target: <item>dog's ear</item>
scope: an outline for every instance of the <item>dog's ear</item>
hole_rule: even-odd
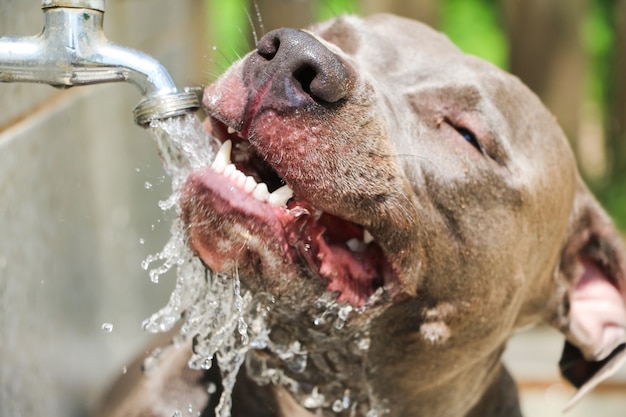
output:
[[[626,254],[621,238],[611,221],[580,180],[571,217],[567,238],[563,248],[559,273],[567,289],[557,326],[562,330],[566,337],[565,347],[559,364],[562,375],[579,390],[565,408],[575,403],[579,398],[617,370],[626,360]]]

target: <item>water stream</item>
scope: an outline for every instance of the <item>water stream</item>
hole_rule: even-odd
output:
[[[155,333],[168,331],[184,317],[181,334],[198,340],[188,365],[195,369],[207,370],[212,366],[213,360],[217,359],[222,373],[223,392],[215,414],[221,417],[230,417],[231,395],[236,376],[248,350],[259,344],[258,338],[244,320],[244,312],[248,311],[252,298],[248,292],[242,292],[238,276],[214,273],[206,268],[198,258],[194,256],[185,241],[184,226],[180,220],[180,189],[191,172],[212,162],[220,144],[206,132],[195,114],[181,117],[151,122],[150,131],[156,141],[163,165],[172,182],[172,194],[167,200],[158,202],[162,210],[174,210],[176,215],[171,228],[171,237],[161,252],[147,257],[142,264],[153,282],[158,282],[161,275],[173,269],[176,274],[176,283],[168,304],[143,322],[143,327],[146,331]],[[261,323],[255,323],[259,334],[263,333],[265,326]],[[251,333],[256,343],[250,343]]]
[[[212,162],[220,144],[206,132],[195,114],[151,123],[150,130],[156,141],[165,169],[172,181],[172,196],[158,204],[164,210],[174,210],[176,215],[171,228],[171,237],[162,251],[147,258],[142,265],[153,282],[158,282],[161,275],[173,269],[176,275],[176,283],[168,304],[143,322],[143,328],[150,333],[167,332],[183,319],[181,330],[182,336],[195,337],[194,351],[188,363],[191,368],[208,370],[217,359],[222,375],[223,392],[215,413],[220,417],[230,417],[232,392],[239,369],[245,363],[250,376],[260,384],[272,383],[284,386],[294,394],[301,404],[312,410],[324,408],[339,416],[365,415],[375,417],[385,413],[380,408],[373,406],[368,398],[351,397],[350,390],[333,382],[333,387],[315,386],[305,390],[279,367],[268,366],[265,362],[256,365],[249,363],[249,350],[255,349],[271,351],[292,374],[302,374],[311,360],[306,349],[295,336],[279,342],[271,339],[268,317],[275,306],[272,296],[265,294],[252,294],[242,288],[236,270],[233,276],[211,272],[193,254],[186,244],[184,226],[179,219],[180,209],[179,205],[180,189],[191,172]],[[349,315],[357,313],[349,306],[337,304],[331,294],[324,294],[317,302],[309,322],[318,329],[327,328],[330,335],[342,332]],[[356,334],[347,340],[355,346],[356,356],[364,356],[369,346],[369,338],[362,334]],[[361,412],[356,413],[358,399]]]

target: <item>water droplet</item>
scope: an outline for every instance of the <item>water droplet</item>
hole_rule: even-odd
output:
[[[202,370],[207,370],[211,369],[212,365],[212,358],[210,357],[203,357],[195,354],[189,362],[189,367],[193,369]]]
[[[140,173],[141,171],[141,170],[138,166],[136,169],[135,167],[135,172]]]
[[[346,390],[342,399],[342,402],[343,408],[347,410],[350,406],[351,404],[350,395],[350,391],[348,390]]]
[[[343,411],[344,409],[342,400],[338,399],[339,400],[334,401],[332,405],[332,408],[333,412],[338,413]]]
[[[357,344],[358,348],[361,350],[365,351],[369,350],[370,345],[371,341],[369,337],[364,337],[358,341]]]
[[[338,318],[335,322],[335,323],[334,327],[338,330],[342,330],[345,326],[345,320]]]
[[[207,385],[207,392],[210,394],[214,394],[217,390],[217,385],[211,382]]]
[[[312,409],[318,408],[324,405],[325,399],[324,395],[319,393],[319,387],[315,386],[309,395],[307,395],[303,398],[301,403],[305,408]]]
[[[128,370],[126,366],[123,366],[122,369],[122,374],[127,374]]]
[[[103,323],[101,327],[102,330],[106,332],[111,333],[113,330],[113,324],[109,323]]]
[[[172,417],[182,417],[183,415],[181,411],[180,410],[176,410],[173,414]]]
[[[345,321],[353,310],[352,306],[348,305],[341,308],[338,313],[339,318]]]
[[[140,244],[143,245],[145,244],[145,240],[144,238],[140,238],[139,241]],[[143,267],[143,263],[142,261],[142,265]],[[144,270],[146,269],[148,268],[144,268]]]
[[[144,188],[149,190],[150,189],[151,189],[153,185],[148,181],[147,180],[144,184]]]

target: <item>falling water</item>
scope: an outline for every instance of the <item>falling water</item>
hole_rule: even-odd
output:
[[[180,191],[188,176],[194,170],[211,164],[220,145],[219,141],[209,135],[195,115],[187,115],[182,117],[151,122],[150,131],[157,144],[164,168],[172,182],[172,195],[166,200],[158,203],[162,210],[174,210],[176,215],[171,228],[171,237],[162,250],[158,253],[147,257],[142,266],[149,274],[151,281],[158,283],[160,276],[173,269],[176,273],[176,283],[168,304],[143,322],[143,328],[150,333],[166,332],[184,317],[181,333],[188,337],[195,337],[194,351],[189,361],[189,366],[194,369],[209,370],[215,358],[218,362],[222,376],[223,391],[215,414],[221,417],[230,417],[231,397],[237,374],[249,349],[266,345],[267,331],[262,314],[252,312],[252,295],[248,292],[242,291],[236,270],[233,276],[210,271],[195,257],[186,243],[183,223],[180,219]],[[154,362],[159,362],[156,354],[149,358]],[[255,301],[259,306],[263,296],[258,296]],[[258,307],[257,311],[263,311],[264,307]]]
[[[209,135],[194,114],[150,123],[150,131],[156,141],[164,167],[172,182],[172,196],[158,204],[164,210],[174,210],[176,215],[171,228],[171,237],[161,252],[149,256],[142,264],[153,282],[158,282],[161,275],[173,270],[176,274],[176,283],[167,305],[144,321],[143,328],[150,333],[165,332],[171,329],[183,318],[181,332],[185,337],[195,337],[194,351],[188,365],[195,369],[208,370],[217,359],[222,376],[223,392],[215,412],[218,417],[230,417],[232,392],[239,369],[246,361],[247,352],[252,349],[267,349],[275,353],[291,372],[299,373],[305,370],[308,358],[306,349],[296,340],[283,344],[273,342],[269,337],[268,316],[274,303],[272,296],[265,294],[251,294],[241,288],[238,273],[234,271],[233,276],[210,271],[193,254],[186,243],[184,227],[180,218],[180,189],[192,171],[210,164],[219,148],[219,141]],[[301,404],[310,409],[330,407],[336,414],[351,409],[353,414],[357,404],[352,402],[350,391],[341,389],[341,393],[328,399],[322,392],[324,387],[315,387],[303,393],[301,386],[278,369],[264,368],[260,372],[250,376],[261,384],[272,383],[286,387],[299,398]],[[318,329],[327,325],[336,331],[341,331],[350,315],[356,312],[349,306],[337,304],[332,294],[326,293],[318,301],[315,308],[320,312],[310,320]],[[356,342],[357,349],[364,353],[369,347],[369,338],[363,337]],[[159,357],[157,353],[150,358],[152,366],[158,366]],[[367,417],[373,417],[385,414],[371,409]]]
[[[173,269],[176,271],[176,283],[167,305],[143,322],[143,328],[150,332],[164,332],[170,330],[184,315],[185,321],[181,330],[181,334],[196,338],[200,343],[195,346],[194,353],[189,362],[189,366],[196,369],[210,369],[214,357],[218,360],[222,374],[224,390],[216,411],[220,417],[230,417],[231,395],[237,373],[249,348],[249,338],[243,315],[251,296],[241,292],[238,276],[233,277],[209,271],[193,254],[185,242],[184,226],[180,219],[180,189],[191,172],[211,163],[219,147],[219,142],[208,134],[194,114],[181,117],[151,122],[150,129],[156,141],[164,167],[172,182],[172,195],[166,200],[158,203],[163,210],[175,210],[176,217],[171,228],[171,237],[161,252],[150,256],[141,265],[148,271],[151,281],[158,282],[160,276]]]

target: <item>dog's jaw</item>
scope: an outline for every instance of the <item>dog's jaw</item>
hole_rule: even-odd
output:
[[[242,156],[236,166],[231,160],[227,149],[218,155],[212,167],[193,173],[182,193],[190,198],[183,198],[183,218],[189,226],[189,240],[191,245],[210,268],[218,272],[231,272],[236,269],[241,276],[252,275],[265,278],[265,288],[275,291],[289,281],[293,292],[294,279],[313,278],[338,295],[338,301],[351,303],[355,307],[362,307],[377,289],[384,289],[390,298],[397,293],[397,279],[385,255],[368,230],[362,226],[317,209],[309,201],[302,199],[286,184],[275,190],[276,185],[263,182],[264,171],[273,168],[265,165],[256,154],[257,161],[249,162],[250,156]],[[231,139],[226,139],[223,148],[231,148],[231,140],[236,140],[236,147],[250,151],[247,142],[231,134]],[[271,172],[270,176],[274,183],[284,181]],[[248,177],[238,169],[247,170]]]

